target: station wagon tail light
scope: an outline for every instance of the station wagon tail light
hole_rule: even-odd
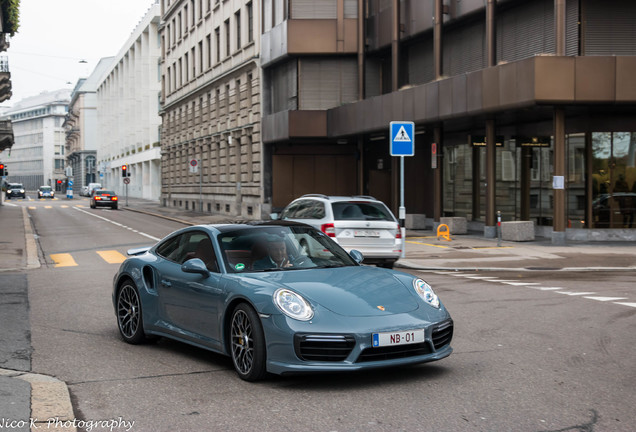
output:
[[[402,238],[401,229],[400,225],[398,223],[397,225],[397,230],[396,237],[394,238],[399,239],[401,239]]]
[[[322,224],[321,227],[321,231],[330,237],[336,237],[335,228],[335,227],[333,223],[328,223],[326,224]]]

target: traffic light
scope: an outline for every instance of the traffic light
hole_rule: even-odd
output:
[[[121,168],[121,171],[122,177],[127,177],[128,175],[128,166],[125,164],[123,164]]]
[[[5,175],[5,165],[2,163],[0,163],[0,177]]]

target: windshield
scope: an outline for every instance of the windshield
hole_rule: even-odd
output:
[[[227,271],[231,273],[299,270],[313,268],[327,268],[359,265],[343,249],[323,233],[310,227],[294,226],[261,226],[248,229],[242,229],[218,235],[218,240]]]
[[[23,185],[21,184],[12,184],[8,187],[11,189],[23,189]]]
[[[51,187],[49,186],[41,186],[40,189],[42,191],[50,191],[51,189]]]

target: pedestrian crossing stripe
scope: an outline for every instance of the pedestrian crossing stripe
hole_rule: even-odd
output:
[[[70,253],[60,253],[58,254],[51,254],[50,257],[55,263],[54,267],[67,267],[78,266],[78,264]],[[115,250],[108,250],[104,251],[95,251],[106,263],[111,264],[119,264],[123,262],[126,258],[123,254]]]
[[[115,250],[110,250],[108,251],[96,251],[98,255],[108,263],[111,264],[118,264],[123,262],[126,258],[126,257],[119,252]]]
[[[51,254],[51,259],[55,262],[55,266],[53,267],[63,267],[76,266],[78,265],[73,258],[70,253],[61,253],[59,254]]]
[[[412,141],[404,127],[405,126],[401,126],[400,128],[393,139],[394,142],[408,142],[410,143]]]

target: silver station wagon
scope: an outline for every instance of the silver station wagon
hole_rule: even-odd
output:
[[[402,241],[399,223],[387,206],[381,201],[369,196],[329,196],[317,194],[309,194],[301,197],[291,202],[280,214],[272,214],[272,218],[306,223],[323,232],[334,240],[347,251],[354,249],[359,250],[364,256],[364,264],[376,264],[383,267],[392,268],[396,260],[400,257],[402,249]]]

